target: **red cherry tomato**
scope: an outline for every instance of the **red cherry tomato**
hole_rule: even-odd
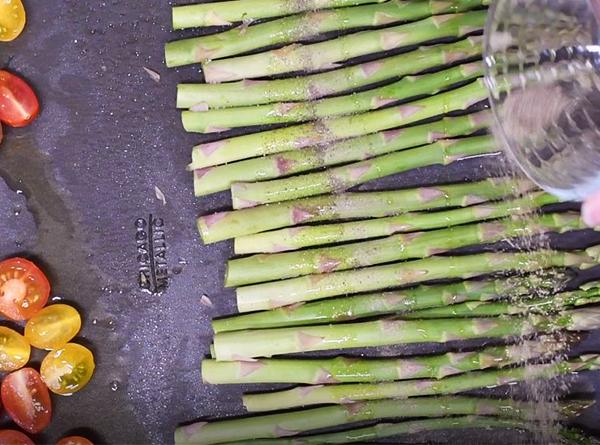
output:
[[[0,120],[10,126],[17,127],[24,127],[33,121],[39,113],[39,103],[35,93],[29,85],[21,78],[5,70],[0,70]]]
[[[32,434],[36,434],[46,428],[50,424],[52,410],[49,392],[42,380],[38,372],[31,368],[24,368],[10,374],[3,380],[0,390],[1,399],[6,411],[13,421],[22,429]]]
[[[79,436],[70,436],[62,439],[56,444],[59,445],[94,445],[91,441],[83,437]],[[1,442],[0,445],[2,445]]]
[[[31,439],[21,432],[16,430],[0,430],[0,445],[35,445]]]
[[[27,260],[20,258],[13,258],[0,262],[0,313],[13,320],[25,320],[30,318],[43,308],[46,304],[50,293],[50,285],[44,273],[33,263]]]

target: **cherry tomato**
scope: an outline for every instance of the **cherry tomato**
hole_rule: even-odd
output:
[[[51,350],[61,348],[76,336],[81,327],[81,319],[79,314],[75,308],[64,304],[57,304],[48,306],[41,310],[28,321],[25,327],[25,336],[34,347],[41,349]]]
[[[51,391],[60,395],[70,395],[80,390],[87,385],[93,374],[95,367],[94,358],[92,352],[88,349],[78,344],[72,343],[68,343],[63,348],[52,351],[43,359],[41,366],[41,375],[43,380]]]
[[[50,285],[45,275],[36,265],[29,261],[21,258],[14,258],[0,262],[0,313],[13,320],[23,320],[28,319],[44,307],[48,299],[50,292]]]
[[[11,41],[18,37],[23,30],[26,22],[26,15],[24,7],[21,0],[2,0],[0,3],[0,41]]]
[[[7,372],[14,371],[21,368],[26,365],[29,360],[31,349],[29,344],[25,338],[17,332],[7,327],[0,327],[0,371]]]
[[[0,391],[2,402],[7,412],[13,421],[22,429],[32,434],[35,434],[41,431],[49,425],[51,418],[52,409],[50,396],[47,388],[41,378],[38,372],[31,368],[23,368],[8,375],[2,382]]]
[[[31,439],[21,432],[16,430],[0,430],[0,445],[35,445]]]
[[[62,439],[56,444],[59,445],[94,445],[91,441],[83,437],[79,436],[70,436]],[[2,445],[1,442],[0,445]]]
[[[15,127],[23,127],[27,125],[36,118],[39,113],[39,103],[36,94],[28,84],[21,78],[5,70],[0,70],[0,120],[10,126]]]

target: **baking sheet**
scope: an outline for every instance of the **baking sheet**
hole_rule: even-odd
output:
[[[83,432],[97,443],[123,444],[170,443],[175,426],[181,422],[243,413],[240,400],[243,387],[202,385],[199,373],[200,359],[207,354],[211,337],[210,318],[235,312],[233,292],[222,287],[225,260],[233,254],[230,242],[202,247],[195,228],[195,216],[229,207],[229,199],[225,193],[198,200],[193,197],[191,174],[185,173],[192,146],[204,138],[183,132],[175,106],[175,84],[200,79],[197,66],[168,71],[163,65],[163,43],[194,32],[170,32],[170,2],[155,0],[121,1],[25,0],[29,24],[20,39],[0,46],[0,63],[26,77],[37,88],[44,111],[32,127],[8,130],[0,154],[0,257],[20,254],[39,261],[51,278],[54,295],[81,308],[85,320],[81,340],[95,350],[97,373],[87,389],[69,398],[55,397],[55,419],[37,442],[50,443],[69,432]],[[484,177],[496,161],[481,159],[445,168],[418,169],[365,187],[394,188],[421,185],[425,177],[432,184]],[[510,439],[494,432],[464,437],[451,434],[434,439],[454,443],[511,443]],[[600,389],[600,374],[590,373],[577,378],[576,390],[586,393]],[[600,432],[600,411],[594,407],[579,421]],[[578,348],[583,351],[600,351],[600,336],[590,336]],[[152,243],[156,257],[154,270],[149,271],[143,255]],[[168,285],[159,296],[142,289],[164,286],[166,275]],[[147,67],[162,75],[158,84],[142,68]],[[213,309],[200,303],[201,295],[207,295],[214,304]],[[576,241],[583,245],[591,243],[591,234]],[[410,354],[422,350],[412,346],[401,350]],[[428,351],[442,351],[442,346],[431,346]],[[165,196],[164,204],[157,196],[157,189]]]

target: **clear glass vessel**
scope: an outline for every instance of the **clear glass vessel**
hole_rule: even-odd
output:
[[[492,4],[486,29],[485,46],[486,79],[490,92],[491,103],[496,123],[494,132],[505,147],[509,157],[521,167],[524,172],[543,188],[561,198],[579,200],[600,189],[600,0],[497,0]]]

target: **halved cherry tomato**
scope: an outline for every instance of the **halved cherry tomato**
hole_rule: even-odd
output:
[[[18,37],[23,30],[26,22],[26,15],[24,7],[21,0],[2,0],[0,3],[0,41],[11,41]]]
[[[76,336],[81,327],[81,318],[77,310],[70,306],[63,304],[55,304],[46,307],[41,310],[28,321],[25,327],[25,338],[36,348],[49,350],[58,349],[65,345]]]
[[[93,374],[95,367],[94,358],[92,352],[83,346],[73,343],[68,343],[63,348],[52,351],[43,359],[40,370],[42,379],[49,389],[53,392],[60,395],[70,395],[80,390],[87,385]]]
[[[0,70],[0,120],[10,126],[17,127],[24,127],[33,121],[39,113],[39,103],[36,94],[28,84],[21,78],[5,70]]]
[[[33,441],[27,436],[21,432],[16,430],[0,430],[0,445],[35,445]]]
[[[27,260],[20,258],[14,258],[0,262],[0,313],[13,320],[25,320],[30,318],[42,309],[45,305],[48,299],[50,292],[50,285],[44,273],[33,263]]]
[[[83,437],[79,436],[70,436],[62,439],[56,444],[59,445],[94,445],[91,441]],[[1,442],[0,445],[2,445]]]
[[[7,327],[0,327],[0,371],[7,372],[16,370],[26,365],[29,360],[31,348],[27,340],[19,333]]]
[[[8,375],[2,382],[0,391],[2,402],[7,412],[13,421],[22,429],[32,434],[35,434],[41,431],[49,425],[52,413],[51,399],[47,388],[41,378],[38,372],[31,368],[24,368]]]

